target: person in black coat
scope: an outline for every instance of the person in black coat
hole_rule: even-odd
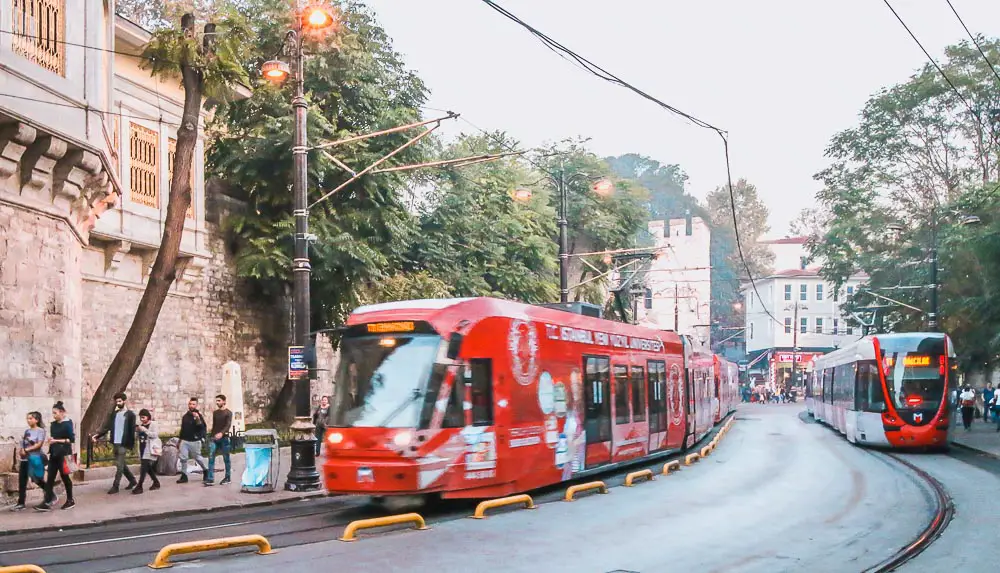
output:
[[[54,491],[56,476],[60,475],[66,491],[67,500],[61,508],[65,511],[75,506],[73,495],[73,486],[66,462],[72,454],[73,444],[76,438],[72,420],[65,419],[66,413],[63,402],[59,401],[52,408],[53,417],[47,442],[49,446],[49,462],[46,481],[44,487],[44,502],[34,508],[39,511],[49,511],[56,498]]]

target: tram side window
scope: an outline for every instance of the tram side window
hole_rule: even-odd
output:
[[[616,424],[625,424],[630,422],[629,407],[629,388],[628,367],[615,364],[614,369],[615,418]]]
[[[491,359],[471,359],[466,381],[470,384],[472,412],[472,426],[489,426],[493,424],[492,363]]]
[[[645,404],[646,400],[646,386],[645,373],[643,367],[633,367],[631,371],[632,379],[632,409],[634,422],[641,422],[646,420]]]
[[[451,388],[450,397],[446,409],[444,419],[442,425],[443,428],[461,428],[465,426],[465,415],[463,405],[465,397],[465,388],[462,378],[455,376],[453,384]]]
[[[833,378],[834,368],[826,368],[823,373],[823,403],[833,403]]]
[[[606,357],[600,357],[586,356],[584,360],[584,382],[586,406],[585,418],[586,440],[588,444],[605,442],[611,439],[610,424],[610,409],[608,393],[610,389],[609,379],[610,359]]]
[[[648,361],[647,364],[649,387],[648,399],[650,420],[650,432],[653,433],[662,431],[666,429],[665,383],[666,379],[666,370],[664,362],[652,361]]]
[[[876,361],[872,360],[858,362],[858,372],[857,395],[858,409],[862,411],[879,413],[884,410],[885,402],[880,378],[878,373]]]

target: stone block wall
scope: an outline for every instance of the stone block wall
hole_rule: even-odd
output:
[[[18,439],[23,432],[26,413],[35,410],[41,412],[46,423],[51,420],[51,408],[55,400],[63,400],[71,419],[79,420],[81,416],[81,317],[82,295],[80,275],[81,242],[65,220],[39,211],[18,207],[0,200],[0,441]]]

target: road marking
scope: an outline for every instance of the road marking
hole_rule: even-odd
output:
[[[33,551],[40,549],[56,549],[100,544],[105,543],[135,540],[155,537],[160,536],[202,531],[206,530],[232,527],[263,522],[264,520],[250,520],[228,524],[216,525],[185,529],[160,532],[138,535],[79,542],[54,545],[47,545],[34,547],[30,548],[0,551],[0,555],[19,553]]]

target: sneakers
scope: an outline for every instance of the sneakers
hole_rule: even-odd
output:
[[[137,482],[133,481],[134,482],[130,482],[125,488],[127,490],[131,490],[137,486]]]
[[[51,509],[51,504],[47,502],[44,502],[34,507],[36,508],[33,508],[37,511],[43,511],[41,512],[50,511]]]
[[[228,477],[227,477],[220,481],[220,485],[226,485],[231,483],[231,479]]]
[[[136,495],[141,494],[144,492],[143,488],[140,484],[139,486],[135,487],[131,490],[131,493]]]
[[[152,491],[159,490],[161,486],[159,482],[156,482],[152,484],[153,485],[149,488],[151,492]]]
[[[63,510],[68,510],[72,508],[76,505],[74,500],[70,499],[65,502],[61,508]]]
[[[17,504],[11,508],[11,511],[20,511],[25,509],[26,505],[23,503],[19,503]]]
[[[120,491],[118,486],[113,486],[108,490],[107,495],[112,495],[116,494]]]
[[[187,475],[182,473],[180,478],[177,481],[178,485],[179,484],[187,483],[189,480]]]
[[[210,487],[215,485],[213,481],[211,480],[206,480],[205,479],[204,484],[206,487]]]

